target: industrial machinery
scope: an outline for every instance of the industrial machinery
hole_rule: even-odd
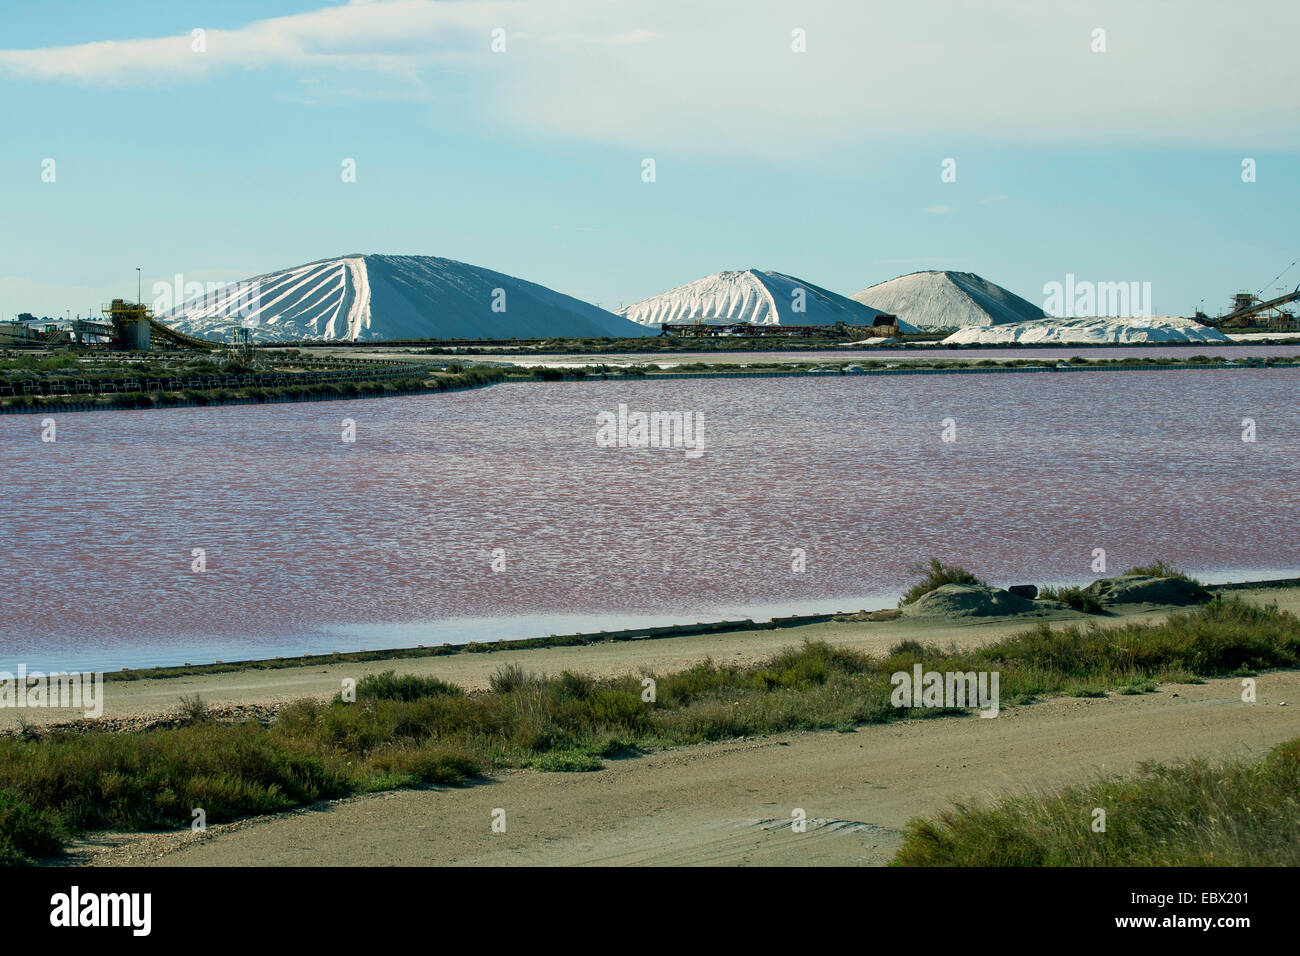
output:
[[[209,352],[215,347],[214,343],[183,334],[155,320],[150,308],[142,303],[130,303],[120,299],[115,299],[102,310],[112,324],[84,322],[80,323],[84,330],[109,338],[109,348],[139,351],[148,351],[152,349],[154,341],[159,340],[171,347]]]
[[[1282,306],[1300,299],[1300,285],[1293,291],[1265,301],[1252,293],[1240,292],[1234,295],[1232,311],[1217,318],[1209,319],[1199,312],[1196,317],[1201,323],[1221,328],[1239,328],[1260,327],[1283,330],[1300,330],[1296,315],[1282,310]]]
[[[210,352],[219,344],[183,334],[157,321],[147,306],[116,299],[102,309],[108,321],[95,321],[79,318],[71,320],[65,325],[50,324],[40,329],[21,322],[0,322],[0,348],[51,349],[68,347],[97,348],[130,351],[149,351],[159,342],[166,343],[161,347]]]
[[[1262,299],[1263,289],[1259,293],[1239,292],[1234,295],[1231,309],[1226,313],[1217,317],[1210,317],[1198,310],[1195,314],[1195,319],[1202,324],[1218,328],[1244,329],[1255,328],[1286,331],[1300,331],[1300,320],[1293,313],[1282,310],[1282,306],[1300,300],[1300,284],[1295,289],[1288,293],[1266,300]],[[1271,285],[1300,263],[1298,258],[1266,285]]]

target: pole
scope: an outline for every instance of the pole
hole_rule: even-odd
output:
[[[142,278],[141,267],[136,267],[138,276],[138,292],[137,303],[142,305]]]

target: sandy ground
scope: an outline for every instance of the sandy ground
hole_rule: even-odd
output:
[[[1252,755],[1300,734],[1300,671],[1261,675],[1257,704],[1241,703],[1239,680],[1164,686],[1155,694],[1094,699],[1063,698],[1003,710],[999,718],[937,718],[863,727],[852,733],[805,733],[680,748],[608,763],[604,771],[578,774],[511,771],[469,788],[408,790],[338,801],[319,807],[212,828],[205,834],[100,835],[76,848],[70,862],[95,865],[254,866],[277,865],[883,865],[894,855],[907,819],[941,810],[956,798],[969,800],[1087,781],[1096,775],[1131,771],[1144,761],[1180,761],[1195,755],[1217,758]],[[795,833],[790,824],[796,808],[807,814],[807,832]],[[505,833],[492,832],[492,817],[497,808],[505,812]]]

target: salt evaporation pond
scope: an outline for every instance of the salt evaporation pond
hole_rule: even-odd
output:
[[[461,393],[358,401],[57,415],[57,442],[41,442],[41,415],[0,417],[4,494],[0,502],[0,559],[9,576],[0,628],[0,667],[107,668],[455,642],[731,617],[885,606],[910,582],[912,566],[933,556],[961,563],[995,583],[1087,582],[1092,549],[1105,547],[1112,571],[1160,557],[1212,580],[1286,576],[1300,572],[1300,415],[1296,369],[1215,370],[510,384]],[[691,460],[679,449],[597,447],[597,416],[622,404],[643,411],[685,410],[702,415],[705,453]],[[1257,441],[1242,442],[1242,420],[1255,420]],[[356,422],[356,442],[341,441],[343,419]],[[946,418],[956,421],[956,442],[940,441]],[[806,551],[806,571],[791,570],[795,548]],[[206,571],[193,572],[194,549],[203,549]],[[504,549],[505,571],[491,570],[496,548]]]

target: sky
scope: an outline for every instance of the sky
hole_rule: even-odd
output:
[[[96,313],[112,296],[134,297],[139,266],[147,301],[154,282],[229,282],[322,258],[366,252],[447,256],[534,281],[613,310],[722,269],[770,268],[844,294],[922,268],[973,271],[1041,305],[1052,282],[1149,282],[1156,314],[1223,313],[1236,290],[1271,293],[1300,284],[1300,249],[1296,226],[1300,203],[1300,3],[1139,0],[1049,3],[1033,0],[854,2],[847,0],[483,0],[132,2],[5,0],[0,18],[0,317]]]

